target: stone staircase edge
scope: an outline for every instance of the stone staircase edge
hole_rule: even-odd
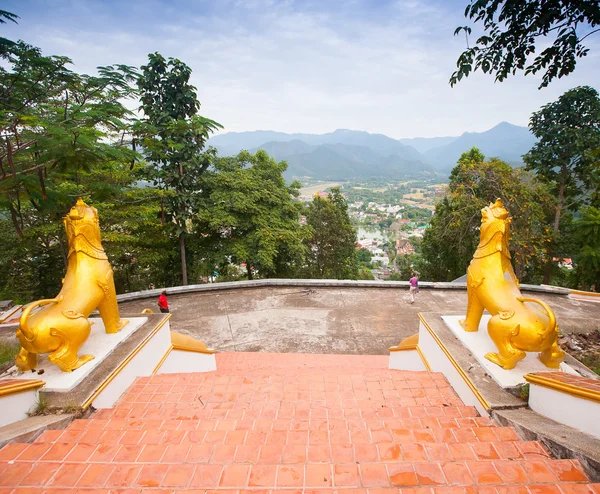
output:
[[[4,447],[6,444],[14,442],[27,443],[33,442],[37,437],[47,430],[53,430],[64,429],[76,418],[75,414],[61,414],[59,415],[42,415],[29,417],[20,421],[0,427],[0,448]]]

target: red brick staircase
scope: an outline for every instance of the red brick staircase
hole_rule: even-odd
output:
[[[387,357],[248,353],[225,353],[217,356],[218,371],[204,374],[157,375],[138,379],[114,408],[97,411],[90,419],[74,421],[66,430],[46,431],[30,444],[11,443],[0,450],[0,494],[51,493],[207,493],[217,489],[220,494],[285,490],[289,493],[326,491],[344,494],[408,492],[571,493],[600,493],[600,484],[590,484],[577,461],[552,459],[539,443],[520,440],[512,428],[494,426],[490,419],[478,417],[474,408],[463,405],[443,376],[437,373],[392,371],[387,369]]]

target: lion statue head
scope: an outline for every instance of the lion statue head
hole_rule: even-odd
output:
[[[98,214],[96,208],[90,206],[85,203],[82,198],[78,198],[77,202],[63,219],[67,236],[69,248],[68,258],[75,253],[81,252],[91,257],[104,260],[107,259],[101,243],[101,239]]]
[[[511,219],[507,210],[503,205],[502,201],[498,198],[495,203],[491,203],[481,210],[480,242],[474,257],[478,258],[487,256],[496,252],[501,252],[509,258],[510,256],[508,245],[509,234]]]

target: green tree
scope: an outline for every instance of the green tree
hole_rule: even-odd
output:
[[[356,231],[352,226],[348,213],[347,204],[338,187],[334,187],[326,198],[316,196],[308,208],[306,215],[307,224],[312,228],[313,233],[308,242],[307,273],[309,277],[331,279],[357,279],[358,273],[356,252]]]
[[[23,238],[23,204],[30,204],[38,213],[50,215],[53,221],[60,220],[56,216],[72,198],[61,185],[63,178],[70,177],[77,183],[79,173],[90,171],[95,167],[134,161],[135,154],[127,145],[126,133],[130,125],[132,114],[121,102],[135,93],[130,84],[135,76],[135,70],[123,65],[98,68],[98,76],[79,75],[65,68],[70,61],[64,57],[44,57],[38,49],[19,41],[5,50],[2,55],[6,67],[0,67],[0,132],[4,138],[0,141],[0,208],[9,211],[11,222],[18,236]],[[109,188],[111,184],[99,183],[95,187]]]
[[[375,278],[370,269],[365,267],[362,267],[358,272],[357,279],[360,280],[375,280]]]
[[[450,281],[461,276],[465,273],[479,240],[478,232],[481,220],[481,209],[499,197],[513,217],[511,243],[511,250],[515,264],[515,271],[519,280],[530,275],[525,269],[530,265],[541,266],[547,235],[546,228],[546,212],[549,199],[546,188],[525,171],[516,169],[497,159],[479,162],[468,159],[476,154],[472,150],[462,155],[457,166],[452,170],[448,195],[436,205],[436,212],[425,232],[421,247],[424,263],[419,269],[423,278],[435,281]]]
[[[553,231],[543,283],[550,283],[552,275],[552,257],[559,250],[561,225],[561,219],[565,213],[576,211],[598,188],[597,174],[600,158],[596,151],[600,146],[600,98],[596,90],[585,85],[566,92],[558,100],[543,107],[531,117],[529,127],[538,140],[532,149],[523,157],[528,169],[535,171],[538,177],[548,183],[555,195]]]
[[[466,165],[483,163],[485,161],[485,157],[481,151],[477,147],[473,146],[469,151],[462,153],[457,162],[458,165]],[[461,168],[457,167],[452,170],[458,172]]]
[[[4,232],[0,257],[0,295],[23,302],[36,298],[49,298],[57,293],[66,267],[67,247],[62,217],[80,195],[99,210],[104,243],[115,272],[117,291],[145,289],[151,283],[172,284],[173,252],[167,247],[172,240],[161,231],[157,191],[151,187],[141,188],[135,186],[144,165],[137,162],[130,135],[133,116],[122,102],[137,95],[134,84],[136,69],[122,65],[99,68],[96,76],[81,75],[67,68],[71,61],[65,57],[43,56],[40,50],[21,42],[8,46],[1,55],[5,63],[0,67],[0,129],[2,133],[0,144],[0,226]]]
[[[579,251],[575,256],[577,275],[580,286],[584,288],[588,288],[595,284],[596,289],[600,288],[600,209],[596,207],[591,206],[583,209],[581,218],[575,224],[577,229],[574,238],[579,249]]]
[[[82,170],[77,173],[52,174],[53,185],[61,192],[55,204],[56,211],[36,209],[31,202],[24,202],[19,209],[22,222],[22,238],[10,224],[9,216],[0,210],[0,227],[6,233],[0,255],[0,296],[24,302],[38,298],[50,298],[58,292],[66,268],[67,250],[66,236],[61,218],[70,208],[78,196],[84,196],[87,202],[99,210],[103,244],[114,270],[115,285],[119,293],[145,289],[152,283],[162,286],[176,284],[177,250],[170,248],[175,242],[160,225],[160,207],[157,201],[158,191],[151,188],[140,188],[135,186],[136,176],[129,163],[108,163],[88,171]]]
[[[161,206],[166,202],[166,208],[179,240],[182,282],[185,286],[188,282],[186,254],[186,235],[197,210],[195,197],[199,190],[200,177],[214,159],[214,151],[202,152],[210,133],[222,126],[198,114],[200,106],[196,93],[196,88],[189,83],[191,69],[184,63],[177,59],[171,58],[167,60],[158,53],[149,54],[149,63],[142,67],[142,74],[138,82],[141,98],[141,109],[144,114],[144,119],[136,128],[144,154],[149,164],[147,178],[162,190],[174,192],[161,198]]]
[[[588,36],[599,31],[596,26],[600,25],[600,3],[596,0],[471,0],[465,11],[465,17],[476,23],[482,21],[485,34],[478,38],[473,46],[469,46],[468,37],[472,31],[470,26],[459,26],[455,31],[455,36],[463,32],[467,38],[467,48],[459,57],[456,64],[458,69],[451,76],[449,83],[453,86],[464,77],[479,69],[486,73],[494,74],[496,81],[500,82],[524,69],[526,75],[544,72],[540,88],[545,87],[554,79],[568,75],[575,70],[577,59],[586,56],[590,50],[583,43]],[[536,45],[545,45],[547,39],[553,37],[552,44],[544,49],[531,61],[536,52]]]
[[[260,150],[253,155],[245,151],[234,157],[220,158],[215,161],[214,168],[204,174],[195,236],[205,259],[209,260],[209,266],[224,266],[229,263],[238,264],[245,263],[248,279],[253,279],[257,273],[262,277],[279,277],[293,275],[302,263],[305,250],[303,243],[307,232],[300,224],[301,203],[293,199],[299,195],[299,181],[287,186],[282,174],[288,168],[285,162],[277,162],[264,151]]]
[[[396,265],[398,272],[394,274],[391,279],[395,281],[407,281],[411,278],[413,274],[416,269],[415,265],[417,261],[417,256],[413,254],[414,255],[400,256],[396,257]]]
[[[372,258],[371,252],[367,249],[363,247],[356,251],[357,259],[359,263],[363,263],[367,264],[371,262],[371,258]]]

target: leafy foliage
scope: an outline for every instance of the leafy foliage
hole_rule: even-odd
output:
[[[136,72],[129,66],[99,67],[97,76],[78,75],[65,67],[70,61],[64,57],[44,57],[38,49],[20,42],[6,50],[4,59],[9,68],[0,67],[0,132],[4,138],[0,143],[0,207],[9,211],[13,226],[19,236],[23,236],[24,222],[22,209],[23,201],[28,201],[39,214],[54,215],[72,202],[74,196],[92,192],[79,181],[79,174],[88,172],[97,166],[119,166],[133,161],[135,155],[127,146],[125,135],[130,122],[131,112],[122,104],[122,100],[132,95],[134,90],[129,85]],[[98,190],[110,195],[110,182],[94,183]],[[73,187],[65,186],[64,180],[73,181]]]
[[[9,21],[16,24],[19,16],[13,13],[4,10],[0,10],[0,24],[5,24]],[[0,37],[0,53],[7,49],[7,48],[15,44],[14,42],[3,37]]]
[[[172,250],[168,247],[175,242],[160,230],[160,212],[156,189],[136,187],[143,164],[136,164],[130,134],[134,116],[122,103],[128,98],[136,96],[135,81],[137,73],[134,68],[122,65],[100,67],[96,76],[78,74],[68,69],[71,60],[65,57],[46,57],[36,48],[19,41],[1,53],[5,63],[0,69],[0,128],[3,138],[0,142],[0,224],[4,233],[0,261],[0,295],[23,302],[53,296],[58,292],[66,264],[66,240],[61,218],[80,195],[101,211],[101,226],[107,251],[115,270],[115,282],[119,291],[147,288],[151,281],[173,284]]]
[[[419,267],[423,278],[438,281],[450,281],[464,274],[479,241],[479,228],[481,220],[481,209],[497,198],[501,198],[514,219],[512,228],[511,246],[517,277],[525,280],[533,274],[528,271],[532,266],[538,267],[545,253],[545,216],[550,198],[545,187],[523,170],[513,169],[505,163],[495,158],[485,162],[483,155],[475,148],[463,154],[452,171],[449,186],[449,195],[436,205],[436,213],[425,232],[422,245],[422,251],[425,264]]]
[[[580,282],[584,287],[588,288],[592,286],[600,287],[600,209],[592,206],[584,209],[581,217],[576,223],[577,230],[575,238],[580,249],[576,257],[577,265],[577,272]]]
[[[457,59],[457,69],[449,79],[452,86],[472,72],[480,69],[485,73],[495,74],[495,81],[500,82],[522,70],[527,74],[543,73],[540,88],[545,87],[553,80],[568,75],[575,70],[577,59],[586,56],[590,50],[583,44],[587,37],[600,30],[594,28],[600,24],[600,3],[596,0],[471,0],[465,11],[465,17],[476,23],[482,21],[485,34],[477,39],[475,45],[467,48]],[[536,45],[544,42],[547,37],[553,37],[552,44],[544,49],[530,62],[530,57],[536,54]],[[470,26],[460,26],[455,31],[455,36],[463,32],[468,37],[473,32]]]
[[[210,133],[221,127],[218,123],[198,115],[200,104],[196,95],[196,88],[189,83],[191,69],[178,59],[171,58],[167,60],[158,53],[149,54],[149,63],[142,67],[142,74],[138,81],[141,98],[141,109],[146,117],[136,127],[136,132],[144,150],[144,154],[149,163],[146,176],[158,189],[175,192],[161,198],[161,205],[166,204],[169,218],[179,238],[181,262],[181,273],[183,285],[187,284],[187,270],[185,238],[189,225],[197,211],[195,196],[199,189],[199,180],[214,158],[215,151],[202,152]]]
[[[600,162],[598,151],[600,147],[600,97],[595,89],[585,86],[565,92],[558,100],[543,107],[532,115],[529,127],[539,142],[523,157],[528,169],[536,172],[537,176],[548,184],[557,199],[553,205],[554,217],[550,247],[552,254],[557,254],[563,242],[569,241],[567,237],[561,235],[564,231],[561,222],[565,214],[575,212],[594,195],[598,193],[598,173]],[[552,274],[550,264],[552,260],[550,255],[543,282],[550,283]]]
[[[245,263],[249,280],[257,274],[263,277],[274,277],[293,276],[298,266],[302,264],[305,249],[303,242],[308,232],[300,226],[301,204],[293,199],[299,194],[299,182],[286,185],[282,175],[287,167],[285,162],[277,162],[264,151],[260,150],[254,155],[244,151],[237,156],[217,159],[213,169],[205,173],[197,218],[195,236],[206,254],[211,265],[223,267],[230,262],[234,264]]]
[[[357,238],[356,231],[352,226],[348,215],[347,204],[338,187],[334,187],[326,198],[317,195],[310,204],[306,216],[306,221],[313,231],[312,237],[306,242],[309,250],[306,265],[306,276],[312,278],[337,279],[357,279],[358,274],[357,259],[355,251]]]

